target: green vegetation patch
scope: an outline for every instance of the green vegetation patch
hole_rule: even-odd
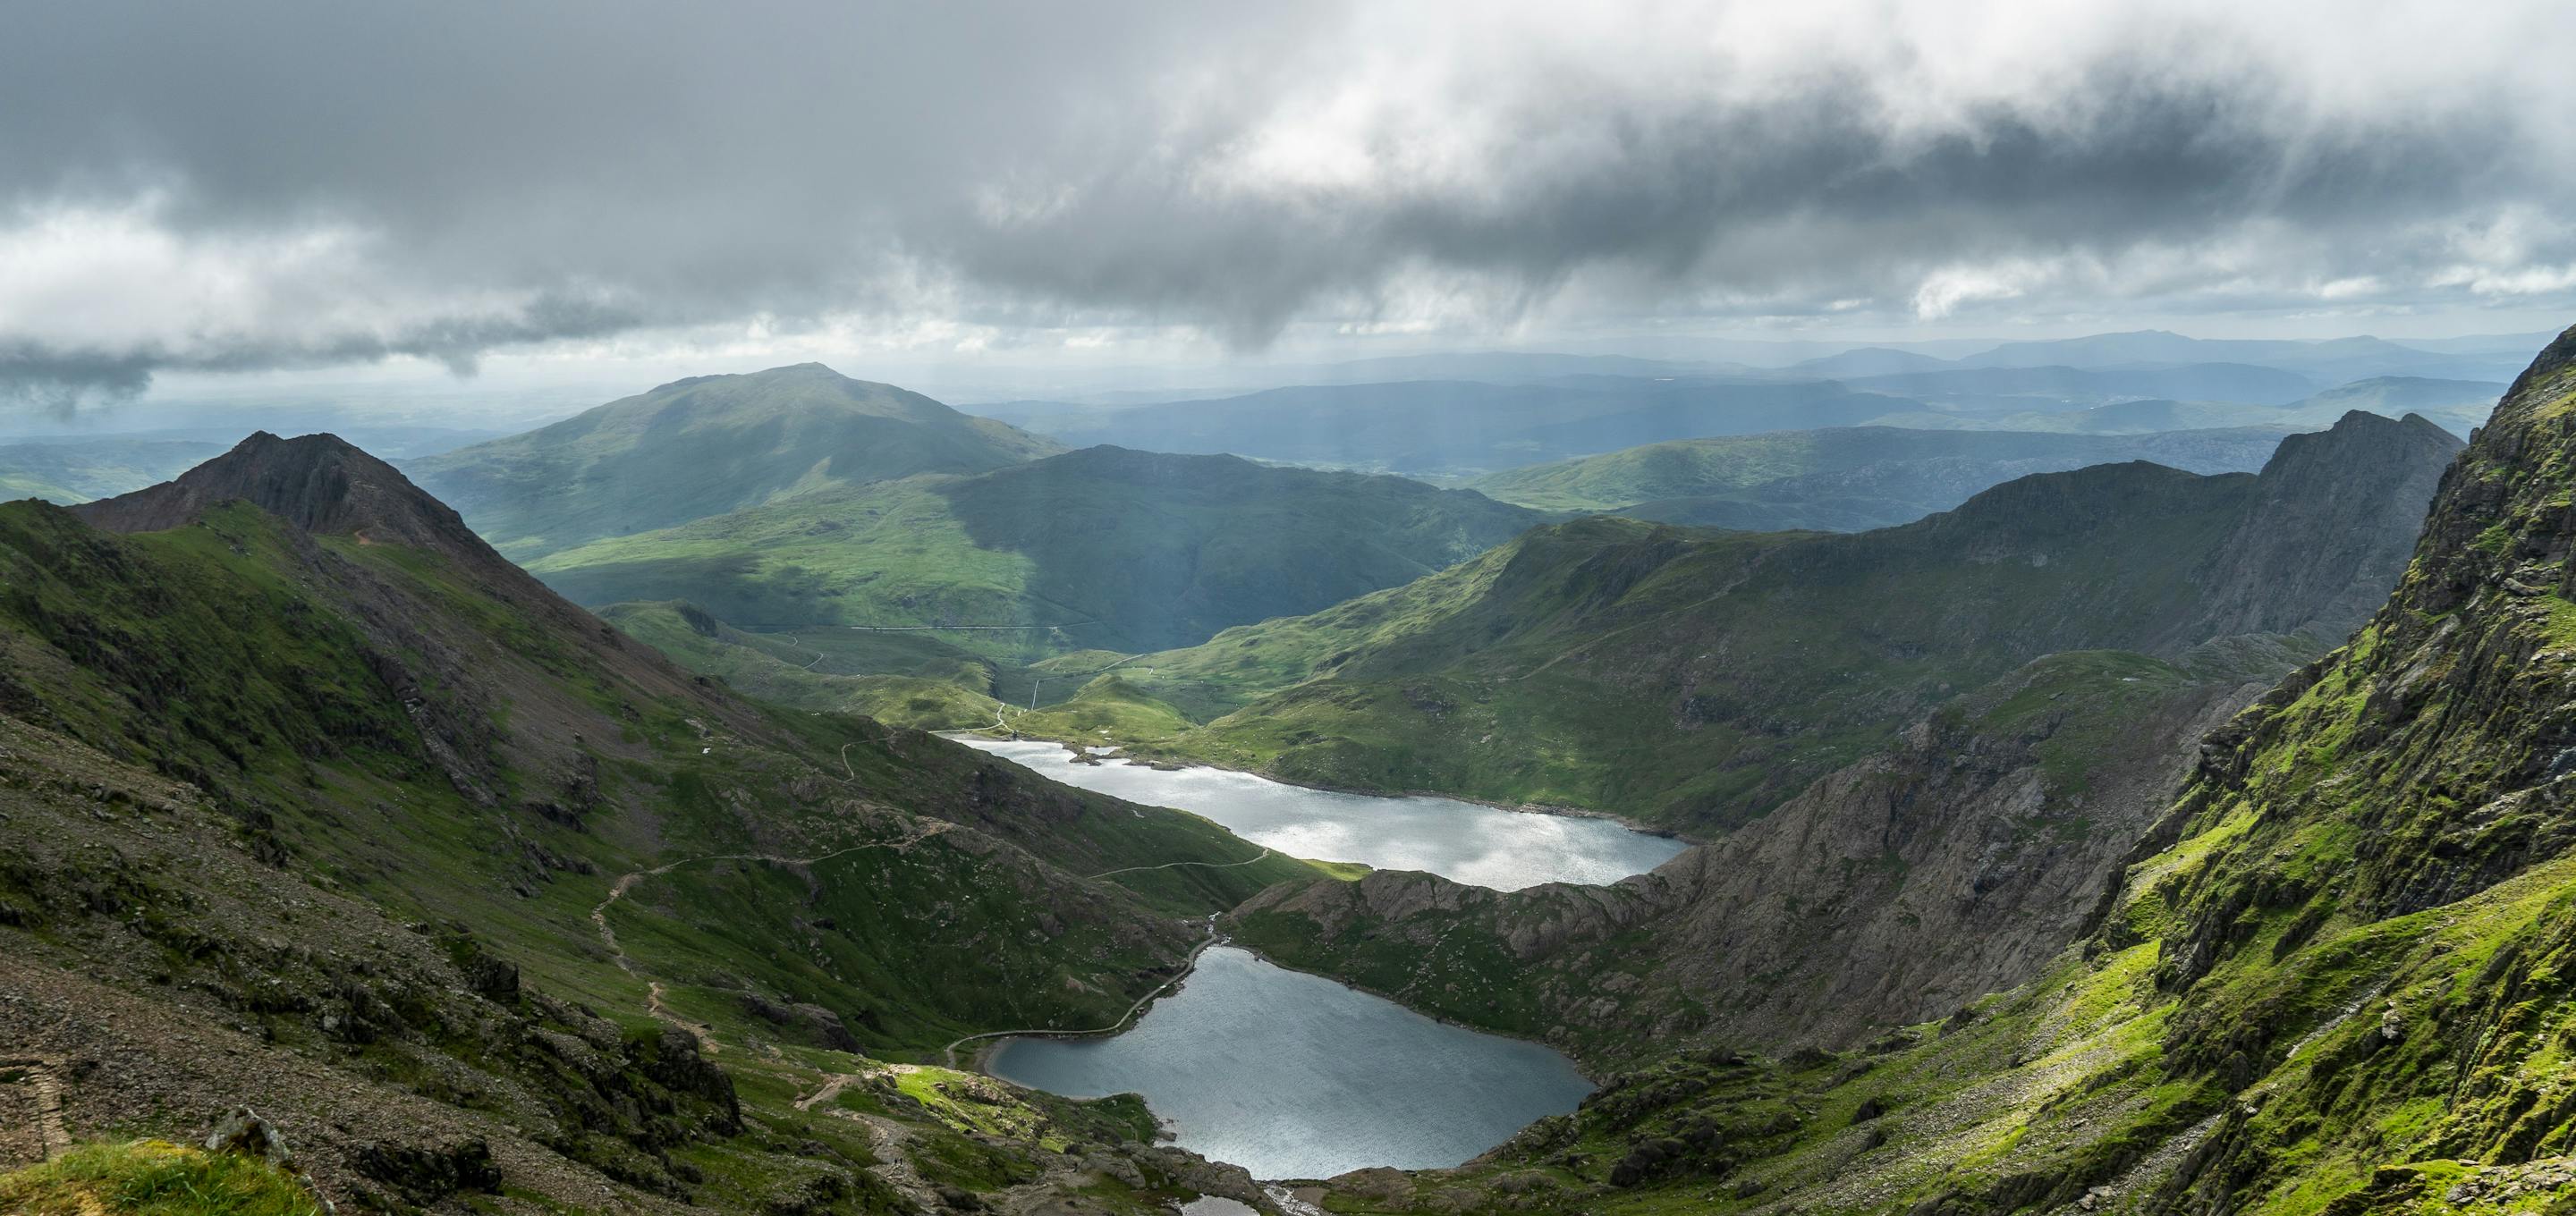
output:
[[[321,1216],[323,1209],[316,1197],[295,1177],[257,1159],[231,1154],[213,1154],[160,1141],[147,1140],[124,1143],[82,1145],[47,1163],[0,1176],[0,1210],[16,1216]]]

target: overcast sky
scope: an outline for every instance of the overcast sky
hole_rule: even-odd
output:
[[[2576,321],[2576,25],[2552,2],[2010,2],[1149,4],[499,2],[81,3],[12,5],[0,51],[0,386],[26,402],[105,396],[206,373],[739,366],[826,355],[838,363],[1157,363],[1510,347],[1685,353],[1697,335],[2024,336],[2163,325],[2209,336],[2508,332]]]

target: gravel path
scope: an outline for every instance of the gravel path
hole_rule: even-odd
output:
[[[708,1027],[681,1017],[666,1006],[664,984],[643,975],[621,945],[609,923],[607,911],[641,881],[690,865],[721,861],[754,861],[778,865],[809,866],[858,852],[881,848],[905,852],[924,840],[950,830],[955,825],[943,820],[925,819],[918,822],[914,831],[901,838],[852,846],[810,858],[797,858],[768,854],[725,854],[686,858],[622,875],[612,884],[609,895],[591,910],[590,917],[614,962],[623,972],[647,982],[646,1012],[654,1018],[688,1030],[710,1056],[720,1050]]]
[[[1153,866],[1128,867],[1091,875],[1091,879],[1096,880],[1127,873],[1151,871],[1190,866],[1199,866],[1209,868],[1234,868],[1254,864],[1272,855],[1272,851],[1265,845],[1256,857],[1233,863],[1220,863],[1189,861],[1182,861]]]
[[[1192,951],[1180,972],[1137,999],[1118,1019],[1103,1027],[1084,1030],[1067,1030],[1056,1028],[1028,1028],[983,1032],[962,1037],[946,1045],[942,1052],[949,1068],[958,1068],[956,1050],[964,1044],[981,1040],[1027,1035],[1039,1035],[1051,1037],[1087,1037],[1110,1034],[1120,1030],[1152,1001],[1187,977],[1200,953],[1220,940],[1215,924],[1218,914],[1212,913],[1207,917],[1207,935]]]

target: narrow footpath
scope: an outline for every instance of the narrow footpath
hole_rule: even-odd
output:
[[[720,1049],[705,1025],[687,1020],[667,1007],[663,983],[643,974],[623,949],[608,920],[608,910],[644,879],[669,873],[684,866],[723,861],[749,861],[792,866],[809,866],[854,853],[885,847],[904,853],[919,843],[955,827],[945,820],[921,819],[911,833],[899,838],[852,846],[807,859],[757,853],[710,855],[682,859],[622,875],[613,883],[607,897],[592,909],[589,915],[613,961],[624,973],[647,982],[646,1012],[654,1018],[690,1031],[710,1056]]]
[[[1069,1030],[1061,1028],[1027,1028],[992,1031],[963,1036],[942,1048],[947,1067],[958,1068],[956,1049],[967,1043],[988,1039],[1021,1036],[1070,1037],[1091,1037],[1114,1033],[1125,1027],[1146,1005],[1186,978],[1194,967],[1198,956],[1221,939],[1216,927],[1218,912],[1207,915],[1206,936],[1192,950],[1180,972],[1140,997],[1116,1020],[1105,1026],[1089,1029]]]

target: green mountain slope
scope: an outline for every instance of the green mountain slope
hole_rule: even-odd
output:
[[[2033,473],[2063,471],[2095,464],[2145,460],[2200,474],[2256,471],[2270,457],[2279,433],[2246,429],[2115,437],[2005,432],[1931,431],[1884,427],[1853,427],[1678,441],[1488,475],[1469,484],[1496,499],[1545,510],[1616,512],[1673,523],[1716,523],[1757,531],[1822,526],[1837,530],[1862,530],[1904,523],[1956,506],[1981,489]]]
[[[1062,449],[997,422],[966,416],[916,392],[841,376],[818,363],[748,374],[689,378],[601,406],[542,429],[405,463],[406,472],[455,509],[505,554],[522,561],[603,537],[628,535],[809,492],[925,473],[976,473]]]
[[[926,730],[993,723],[1001,704],[991,695],[1000,669],[995,663],[946,645],[927,634],[808,630],[803,633],[750,633],[730,627],[687,601],[621,603],[600,610],[602,619],[690,670],[719,678],[746,696],[792,708],[862,714],[888,723]]]
[[[1918,524],[1849,536],[1708,534],[1601,516],[1540,529],[1468,565],[1313,615],[1229,631],[1194,649],[1142,658],[1120,673],[1125,681],[1207,724],[1137,746],[1327,786],[1448,792],[1617,810],[1668,825],[1710,828],[1748,821],[1824,772],[1871,754],[1941,702],[2050,652],[2112,648],[2174,657],[2215,637],[2305,632],[2318,648],[2344,636],[2395,579],[2436,477],[2458,442],[2421,418],[2398,423],[2356,413],[2327,433],[2289,438],[2262,474],[2203,477],[2139,463],[2020,478]]]
[[[0,1038],[55,1072],[73,1132],[194,1136],[222,1106],[243,1101],[283,1124],[328,1191],[365,1210],[511,1188],[559,1205],[881,1212],[938,1203],[932,1184],[976,1192],[1041,1181],[1066,1193],[1109,1185],[1114,1207],[1155,1204],[1036,1142],[1126,1144],[1155,1178],[1194,1165],[1143,1144],[1133,1108],[1078,1108],[999,1094],[971,1119],[927,1086],[980,1084],[945,1072],[898,1073],[861,1055],[932,1060],[956,1036],[1010,1027],[1103,1025],[1168,979],[1204,934],[1202,919],[1278,879],[1317,872],[1289,859],[1087,876],[1172,861],[1237,862],[1259,851],[1204,820],[1069,791],[935,738],[853,716],[773,709],[727,696],[546,591],[391,468],[330,438],[257,437],[172,483],[69,511],[27,501],[0,511],[0,990]],[[1008,1117],[1030,1136],[988,1144],[977,1121]]]
[[[2545,350],[2444,481],[2413,561],[2392,597],[2349,644],[2286,681],[2201,744],[2188,788],[2103,898],[2082,939],[2030,983],[1851,1051],[1751,1061],[1725,1050],[1689,1051],[1617,1079],[1572,1119],[1546,1124],[1460,1174],[1360,1179],[1346,1202],[1386,1211],[1507,1209],[1535,1192],[1603,1211],[1777,1209],[1967,1213],[2039,1211],[2335,1213],[2548,1212],[2576,1203],[2565,1049],[2576,1014],[2566,955],[2576,937],[2576,862],[2563,815],[2576,614],[2568,505],[2576,474],[2576,329]]]
[[[747,625],[978,626],[947,637],[989,654],[1032,656],[1078,647],[1138,651],[1196,643],[1225,627],[1304,612],[1423,576],[1503,542],[1542,518],[1525,509],[1400,478],[1263,466],[1232,457],[1171,455],[1095,447],[967,478],[919,478],[815,493],[658,532],[598,542],[532,561],[530,569],[562,593],[587,604],[684,598],[726,621]]]

